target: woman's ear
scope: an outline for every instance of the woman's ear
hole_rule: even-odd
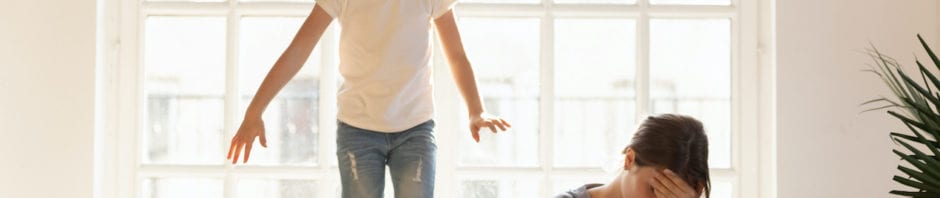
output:
[[[635,167],[635,153],[633,149],[632,148],[628,148],[624,151],[625,157],[625,158],[623,166],[625,170],[630,170],[634,165]]]

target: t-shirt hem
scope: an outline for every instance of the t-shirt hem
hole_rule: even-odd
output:
[[[343,116],[337,116],[337,119],[342,122],[354,127],[371,131],[385,133],[399,133],[414,127],[431,120],[434,116],[427,116],[416,119],[414,119],[399,125],[387,126],[382,126],[374,124],[368,124],[364,122],[360,122],[353,119],[346,118]]]

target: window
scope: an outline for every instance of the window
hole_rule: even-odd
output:
[[[647,115],[672,112],[692,115],[703,121],[711,142],[709,162],[713,179],[713,197],[750,197],[741,186],[757,178],[742,174],[742,167],[755,164],[754,159],[746,159],[742,135],[753,130],[743,123],[756,122],[756,110],[745,105],[756,103],[755,90],[741,88],[752,81],[742,74],[753,71],[756,47],[741,43],[755,43],[756,25],[742,22],[742,17],[755,17],[756,2],[744,0],[463,0],[458,9],[459,25],[487,110],[511,121],[515,128],[500,134],[481,133],[481,143],[473,142],[468,132],[467,111],[438,48],[433,59],[437,120],[438,155],[436,192],[443,197],[548,197],[588,182],[609,182],[617,173],[623,147],[628,144],[638,123]],[[224,198],[249,197],[338,197],[340,190],[335,154],[336,94],[340,80],[338,65],[338,25],[331,26],[300,73],[280,92],[264,114],[269,148],[254,148],[250,164],[233,166],[223,158],[246,108],[271,65],[285,49],[313,5],[314,0],[140,0],[122,4],[117,36],[121,41],[114,97],[120,108],[115,117],[119,163],[114,197],[213,197]]]

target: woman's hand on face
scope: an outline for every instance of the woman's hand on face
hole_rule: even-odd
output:
[[[654,177],[654,181],[652,181],[652,185],[654,189],[654,193],[656,198],[698,198],[699,194],[692,187],[670,170],[666,169],[661,172],[656,170],[656,174]]]

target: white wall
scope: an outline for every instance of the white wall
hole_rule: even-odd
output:
[[[4,0],[0,9],[0,198],[41,198],[62,197],[77,198],[92,197],[94,111],[93,107],[95,74],[95,0]]]
[[[915,37],[915,33],[921,33],[935,44],[935,49],[940,49],[940,1],[934,0],[776,0],[777,72],[777,170],[778,198],[803,197],[887,197],[889,190],[896,186],[890,178],[898,172],[895,168],[898,161],[889,150],[894,147],[887,135],[889,130],[903,130],[901,126],[883,112],[858,113],[863,110],[859,103],[889,93],[875,76],[861,72],[870,61],[861,51],[867,48],[870,41],[882,51],[892,55],[906,65],[913,64],[913,54],[917,53],[924,59],[924,54]]]

